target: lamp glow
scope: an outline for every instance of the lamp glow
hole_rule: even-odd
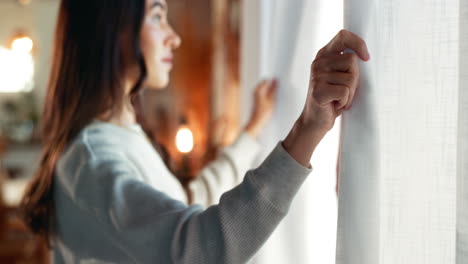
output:
[[[187,153],[191,151],[193,148],[194,143],[193,140],[193,133],[187,128],[182,128],[177,132],[176,139],[176,145],[178,150],[183,153]]]
[[[34,66],[34,62],[31,54],[9,50],[0,46],[0,93],[9,93],[26,92],[30,91],[33,87]]]
[[[27,37],[24,37],[13,40],[11,47],[11,50],[15,52],[24,53],[29,53],[32,51],[34,44],[31,38]]]

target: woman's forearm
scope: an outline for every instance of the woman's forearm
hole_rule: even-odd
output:
[[[286,151],[299,163],[305,167],[309,167],[311,158],[314,151],[317,146],[322,138],[323,138],[324,134],[319,128],[311,127],[306,128],[304,123],[302,121],[300,117],[295,123],[293,127],[283,142],[283,146]]]

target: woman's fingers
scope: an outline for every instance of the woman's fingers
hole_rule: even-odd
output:
[[[346,30],[341,30],[325,47],[320,50],[318,56],[330,54],[340,54],[346,50],[346,49],[350,49],[356,52],[357,54],[362,60],[367,61],[371,58],[365,41],[358,36],[353,33]]]
[[[259,84],[255,92],[258,99],[260,100],[264,100],[271,101],[275,99],[277,88],[277,82],[274,78],[270,80],[265,80],[260,83]]]
[[[277,89],[278,84],[277,80],[273,79],[270,83],[269,88],[267,94],[267,95],[270,100],[274,100],[276,99]]]
[[[339,101],[339,108],[344,107],[351,105],[354,95],[358,85],[358,76],[354,74],[341,72],[322,72],[314,74],[313,80],[317,84],[313,86],[315,86],[314,95],[319,96],[318,100],[321,105],[329,103],[334,100]],[[329,97],[323,96],[327,93],[330,93]],[[337,91],[346,88],[347,91]],[[329,91],[327,89],[333,89]]]
[[[345,103],[341,97],[339,103],[339,108],[344,107],[344,109],[349,109],[355,96],[359,81],[359,59],[357,55],[353,53],[347,53],[345,54],[339,54],[323,55],[315,60],[312,66],[312,76],[316,84],[321,84],[314,87],[319,87],[322,85],[333,85],[344,86],[349,89]]]
[[[315,71],[334,71],[354,73],[359,74],[359,60],[356,54],[348,53],[349,54],[329,55],[320,57],[315,60],[313,65]]]
[[[245,130],[250,134],[255,137],[257,136],[260,130],[266,123],[271,117],[275,105],[277,88],[277,84],[276,80],[264,80],[258,84],[255,90],[254,99],[254,103],[252,113],[249,121]]]
[[[318,104],[323,106],[331,103],[337,100],[338,104],[336,110],[340,109],[348,103],[350,93],[349,91],[349,87],[341,85],[324,84],[316,86],[318,88],[313,90],[313,95]]]
[[[351,88],[351,87],[355,86],[356,82],[357,76],[353,74],[340,72],[332,72],[330,73],[324,73],[322,78],[320,79],[324,79],[328,84],[335,85],[339,85],[346,86]]]
[[[349,91],[349,95],[348,100],[344,106],[344,110],[348,110],[351,105],[357,90],[359,83],[359,76],[358,74],[350,73],[334,72],[326,75],[327,80],[328,84],[336,85],[340,85],[348,87]]]
[[[255,92],[257,95],[261,95],[265,94],[265,90],[267,90],[268,86],[269,80],[264,80],[262,81],[258,84],[256,89]]]

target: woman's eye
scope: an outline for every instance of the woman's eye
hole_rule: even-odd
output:
[[[153,16],[153,20],[156,22],[161,22],[162,18],[163,18],[162,15],[158,14],[157,14]]]

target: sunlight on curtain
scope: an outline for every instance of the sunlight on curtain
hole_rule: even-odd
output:
[[[455,263],[456,256],[457,206],[457,157],[460,184],[466,179],[466,157],[465,167],[461,167],[461,149],[466,149],[466,114],[459,116],[459,100],[466,103],[468,97],[460,84],[459,59],[467,53],[460,54],[459,30],[460,26],[459,0],[345,0],[345,27],[363,37],[368,43],[372,58],[370,62],[362,64],[362,84],[351,110],[343,115],[342,130],[340,190],[337,259],[337,264],[392,264],[419,263],[430,264]],[[465,196],[459,193],[458,208],[466,209],[466,189]],[[457,223],[459,231],[466,226],[466,221]],[[459,264],[467,262],[460,260]]]
[[[325,45],[342,27],[342,2],[338,0],[300,0],[296,1],[268,0],[259,1],[243,1],[242,56],[243,110],[244,122],[247,118],[251,104],[251,96],[255,84],[262,78],[277,76],[280,83],[277,106],[273,119],[260,137],[265,150],[261,158],[265,157],[279,140],[284,139],[303,108],[308,87],[310,66],[319,48]],[[336,166],[338,146],[339,121],[336,127],[330,132],[317,148],[311,162],[314,170],[294,201],[288,215],[252,262],[260,264],[265,263],[312,263],[331,264],[335,262],[336,224],[337,210],[335,188]]]

